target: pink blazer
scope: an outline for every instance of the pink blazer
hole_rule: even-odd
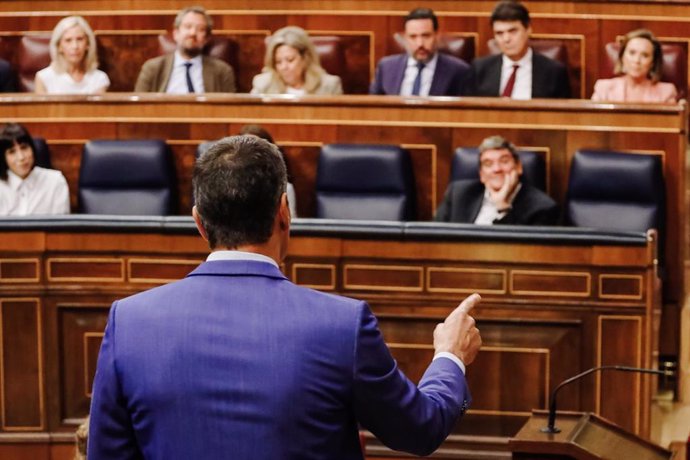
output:
[[[623,102],[652,102],[663,103],[670,102],[674,103],[677,99],[677,92],[675,87],[672,83],[662,82],[652,83],[650,79],[647,84],[640,87],[634,90],[630,87],[626,85],[626,80],[624,76],[607,79],[600,79],[595,82],[594,91],[591,100],[598,101]]]

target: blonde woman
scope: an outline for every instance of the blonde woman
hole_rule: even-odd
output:
[[[85,19],[80,16],[71,16],[62,19],[53,30],[50,42],[50,48],[51,62],[50,66],[37,72],[35,80],[35,92],[41,94],[47,93],[58,94],[87,94],[102,93],[106,91],[110,84],[108,76],[102,71],[98,70],[97,49],[94,33]]]
[[[600,79],[595,82],[592,100],[597,101],[622,102],[653,102],[657,103],[676,102],[677,94],[676,87],[672,83],[660,82],[663,59],[661,45],[650,30],[642,29],[637,29],[626,34],[621,44],[618,58],[615,67],[615,71],[619,76],[609,79]]]
[[[307,94],[328,95],[337,95],[343,93],[341,79],[337,76],[328,74],[321,66],[313,44],[306,31],[299,27],[289,26],[276,31],[270,38],[267,45],[263,73],[254,77],[253,82],[252,94],[284,94],[303,95]]]

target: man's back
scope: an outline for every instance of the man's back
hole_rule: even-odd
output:
[[[93,458],[138,458],[139,448],[146,459],[226,458],[362,458],[357,435],[357,422],[366,426],[393,447],[427,451],[446,437],[468,392],[458,367],[443,358],[432,369],[434,384],[445,386],[443,398],[458,398],[440,412],[430,397],[421,394],[398,370],[382,340],[375,320],[364,303],[294,286],[271,264],[253,261],[219,261],[205,263],[184,280],[125,299],[113,305],[93,393],[122,400],[119,410],[98,411],[98,403],[109,404],[108,398],[95,399],[90,443],[100,446],[89,451]]]

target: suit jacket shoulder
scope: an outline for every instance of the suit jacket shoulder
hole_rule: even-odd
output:
[[[202,56],[202,71],[204,83],[204,88],[206,93],[213,92],[221,92],[232,93],[236,92],[236,84],[234,70],[229,64],[219,59],[209,56]]]
[[[402,84],[407,58],[407,54],[403,53],[384,57],[380,60],[377,66],[374,80],[370,88],[370,94],[391,95],[398,95]]]
[[[471,95],[478,96],[495,97],[499,95],[500,82],[502,62],[502,55],[492,55],[478,58],[473,61],[471,66],[472,70],[472,82]]]
[[[472,73],[469,65],[464,61],[454,56],[444,53],[439,52],[436,67],[432,81],[429,94],[431,96],[457,96],[468,95],[471,90]]]
[[[340,77],[335,75],[324,73],[321,77],[321,81],[319,85],[316,89],[314,94],[323,95],[338,95],[343,94],[342,82]]]
[[[533,52],[532,73],[532,98],[571,98],[571,92],[567,68],[559,62],[551,59],[535,51]]]
[[[172,68],[174,56],[173,54],[168,54],[147,60],[142,67],[136,82],[134,92],[165,92]]]

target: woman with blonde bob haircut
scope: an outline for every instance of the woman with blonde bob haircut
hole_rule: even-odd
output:
[[[50,50],[51,62],[50,66],[37,72],[35,80],[35,93],[72,94],[89,94],[105,92],[111,83],[108,77],[103,71],[98,70],[97,48],[95,36],[87,21],[82,16],[69,16],[59,21],[52,33],[50,44]]]
[[[341,79],[337,76],[328,74],[321,66],[314,46],[306,31],[299,27],[293,26],[288,26],[277,31],[269,38],[265,58],[263,73],[255,76],[253,82],[252,94],[280,94],[284,93],[298,95],[310,94],[325,95],[337,95],[343,93]]]
[[[660,81],[662,70],[663,59],[661,45],[652,32],[646,29],[637,29],[626,34],[621,43],[618,57],[615,68],[615,73],[622,75],[609,79],[600,79],[595,82],[592,100],[599,101],[626,102],[676,102],[677,94],[675,86],[671,83]]]

